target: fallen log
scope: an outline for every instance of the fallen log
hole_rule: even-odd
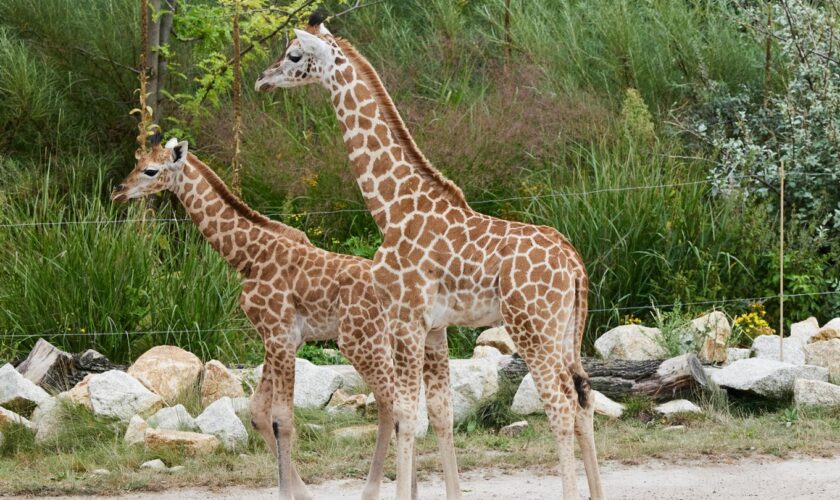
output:
[[[685,354],[671,359],[638,361],[624,360],[604,360],[593,358],[583,358],[582,363],[589,377],[590,387],[613,399],[618,399],[633,395],[650,397],[656,399],[669,399],[707,386],[705,373],[699,360],[695,354]],[[529,370],[521,357],[514,355],[512,359],[500,369],[501,375],[517,384]]]

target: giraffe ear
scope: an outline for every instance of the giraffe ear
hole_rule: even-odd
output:
[[[172,146],[173,154],[173,165],[179,167],[183,165],[186,159],[188,152],[188,141],[182,141]]]
[[[295,29],[295,33],[303,51],[319,58],[324,58],[329,55],[329,45],[322,39],[303,30]]]

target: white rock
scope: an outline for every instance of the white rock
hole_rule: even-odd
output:
[[[722,363],[727,361],[726,345],[731,335],[731,326],[726,315],[719,311],[715,311],[711,313],[695,319],[692,322],[692,328],[702,339],[698,356],[701,361],[712,363]]]
[[[794,400],[797,405],[801,405],[831,407],[840,407],[840,386],[826,382],[797,378],[794,383]]]
[[[807,343],[811,343],[840,338],[840,318],[834,318],[817,331],[815,334],[807,338]]]
[[[366,384],[360,375],[352,365],[326,365],[322,367],[338,372],[342,379],[342,384],[341,386],[352,393],[360,389],[364,388]]]
[[[605,333],[596,340],[594,346],[599,355],[605,359],[647,360],[654,359],[661,359],[667,357],[667,353],[663,345],[661,332],[655,328],[649,328],[638,325],[622,325]]]
[[[323,408],[328,402],[332,395],[343,384],[343,378],[339,373],[331,369],[317,366],[307,360],[297,358],[295,367],[294,406],[298,408],[311,409]]]
[[[105,476],[110,475],[110,471],[107,469],[93,469],[95,470],[91,471],[91,475],[98,476]]]
[[[726,364],[730,364],[736,361],[749,358],[751,354],[751,350],[744,348],[728,348],[726,351]]]
[[[598,391],[592,389],[591,393],[593,397],[595,406],[594,411],[599,414],[614,418],[620,418],[624,412],[625,406],[622,404],[612,400]]]
[[[532,376],[529,372],[523,379],[515,395],[511,409],[514,413],[522,415],[537,414],[542,414],[546,412],[537,390]],[[598,391],[592,389],[591,394],[596,413],[615,418],[620,418],[624,410],[624,405],[617,403]]]
[[[820,329],[817,319],[813,317],[809,317],[808,319],[792,324],[790,330],[790,338],[798,340],[802,344],[807,343],[810,338],[817,334]]]
[[[51,398],[43,402],[35,410],[32,415],[32,423],[37,428],[36,437],[36,442],[43,443],[51,439],[57,435],[65,423],[63,420],[63,413],[60,401],[56,398]]]
[[[168,472],[173,473],[178,473],[184,470],[185,470],[185,466],[181,465],[179,465],[177,466],[169,467]]]
[[[761,396],[772,398],[786,398],[793,392],[793,383],[796,378],[802,378],[825,381],[828,377],[828,370],[824,368],[810,365],[797,365],[761,358],[750,358],[733,363],[712,374],[712,379],[715,384],[722,387],[755,393]]]
[[[829,340],[808,344],[804,347],[807,364],[825,367],[829,370],[831,376],[840,380],[840,339],[833,339]]]
[[[501,359],[503,355],[497,348],[490,346],[480,345],[476,345],[474,349],[472,357],[474,359],[483,359],[496,360]]]
[[[138,415],[135,415],[131,417],[124,436],[124,442],[128,445],[144,444],[145,435],[148,425],[144,419]]]
[[[36,406],[47,400],[52,398],[46,391],[18,373],[12,365],[7,363],[0,368],[0,405],[24,415],[29,415]]]
[[[144,385],[125,372],[112,370],[95,376],[89,383],[88,387],[93,411],[98,416],[116,417],[122,420],[126,421],[136,414],[146,414],[154,412],[162,406],[163,401],[161,397],[147,389]]]
[[[99,374],[90,373],[83,378],[78,384],[72,388],[57,395],[58,399],[64,399],[72,402],[75,404],[82,405],[92,411],[93,407],[90,398],[89,388],[88,388],[90,381]]]
[[[156,429],[167,430],[171,430],[194,431],[198,428],[196,422],[186,409],[181,403],[173,407],[166,407],[159,410],[147,420],[148,426]]]
[[[332,434],[337,438],[346,439],[360,439],[371,434],[375,434],[378,430],[378,425],[369,424],[367,425],[359,425],[335,429]]]
[[[211,360],[204,365],[204,372],[200,388],[202,405],[206,406],[214,401],[226,396],[231,398],[242,397],[245,395],[240,381],[220,362],[216,360]]]
[[[761,335],[754,339],[752,347],[754,357],[759,358],[779,361],[779,337],[771,335]],[[783,362],[798,365],[805,365],[805,357],[803,348],[803,344],[799,339],[785,338],[782,340],[783,345]]]
[[[544,413],[544,407],[538,393],[531,373],[527,373],[523,379],[514,397],[511,408],[513,413],[521,415],[528,415],[538,413]]]
[[[245,422],[250,422],[251,418],[250,407],[250,399],[246,397],[238,397],[236,398],[231,398],[231,402],[235,412],[239,418]]]
[[[159,430],[148,428],[145,434],[144,441],[146,449],[156,453],[165,450],[175,450],[181,453],[192,456],[199,455],[203,455],[214,452],[221,444],[218,438],[212,435],[185,431]]]
[[[168,469],[164,462],[159,459],[154,459],[156,460],[151,460],[144,463],[140,465],[140,469],[145,469],[159,471],[164,471]]]
[[[195,421],[202,433],[216,436],[225,448],[230,449],[235,449],[239,447],[244,447],[247,443],[248,437],[247,430],[237,415],[233,405],[229,397],[223,397],[207,407],[202,414],[195,419]]]
[[[504,436],[513,437],[517,436],[530,426],[526,420],[522,420],[508,425],[503,427],[499,430],[499,434]]]
[[[506,330],[502,325],[501,327],[490,328],[482,332],[476,340],[476,346],[486,346],[495,348],[500,351],[501,354],[507,354],[511,355],[517,352],[516,347]]]
[[[27,419],[10,410],[0,407],[0,428],[11,423],[22,425],[27,428],[31,430],[36,430],[34,424]]]
[[[198,384],[204,365],[197,356],[178,347],[165,345],[151,348],[138,358],[128,370],[128,374],[135,378],[152,391],[161,396],[167,403],[173,403]]]
[[[673,400],[659,405],[654,408],[655,411],[664,415],[668,416],[681,413],[702,413],[702,409],[690,401],[683,399]]]
[[[495,362],[484,359],[450,360],[450,374],[452,393],[452,408],[455,424],[457,425],[473,414],[480,404],[493,397],[498,390],[498,373]]]

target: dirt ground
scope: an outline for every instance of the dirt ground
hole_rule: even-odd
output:
[[[840,456],[828,459],[801,458],[786,460],[771,459],[742,461],[730,464],[712,464],[692,463],[676,465],[660,462],[652,462],[631,466],[614,463],[602,464],[602,475],[607,496],[611,499],[675,500],[728,499],[836,499],[840,490]],[[511,474],[490,470],[462,474],[462,487],[465,499],[555,499],[560,491],[561,483],[559,477],[531,471],[521,471]],[[118,497],[94,497],[102,500],[108,498],[167,500],[194,500],[210,498],[226,499],[267,500],[276,498],[276,490],[269,488],[254,489],[233,488],[217,491],[186,489],[158,493],[146,492]],[[360,480],[337,480],[310,486],[314,499],[333,500],[358,499],[364,483]],[[420,483],[420,499],[443,499],[443,486],[439,476]],[[585,478],[582,469],[578,471],[581,497],[588,498]],[[393,482],[383,485],[382,498],[393,498],[394,492]]]

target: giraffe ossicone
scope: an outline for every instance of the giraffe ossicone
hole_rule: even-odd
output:
[[[469,326],[493,325],[502,320],[532,373],[559,447],[564,498],[578,498],[574,462],[574,437],[578,436],[592,499],[604,498],[594,446],[593,405],[588,401],[589,385],[579,356],[587,311],[588,277],[582,260],[574,247],[556,229],[497,219],[471,210],[460,189],[433,167],[416,145],[373,66],[348,42],[310,27],[289,44],[284,55],[261,74],[254,87],[261,91],[319,83],[329,91],[355,177],[367,206],[382,233],[383,243],[374,257],[373,276],[395,340],[396,401],[395,414],[399,428],[397,446],[397,499],[411,498],[416,411],[421,376],[425,376],[430,414],[435,406],[437,414],[449,417],[431,421],[440,442],[447,498],[461,498],[454,450],[447,370],[429,370],[429,347],[445,345],[445,327],[451,324]]]

